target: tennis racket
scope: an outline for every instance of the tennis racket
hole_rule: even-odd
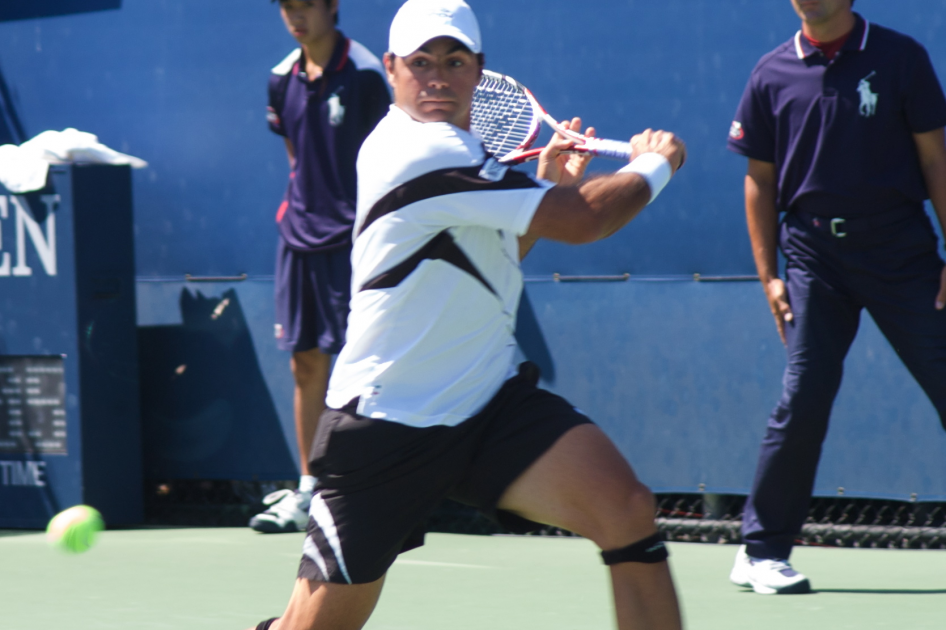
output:
[[[546,112],[527,88],[511,77],[484,69],[482,78],[474,92],[471,115],[472,126],[483,140],[487,150],[500,162],[506,164],[518,164],[539,158],[542,148],[531,148],[538,136],[543,121],[550,125],[554,131],[576,142],[575,146],[567,152],[589,154],[628,162],[632,154],[631,145],[626,142],[589,137],[565,128]]]

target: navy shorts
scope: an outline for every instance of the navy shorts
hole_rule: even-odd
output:
[[[277,251],[275,282],[275,309],[276,313],[275,336],[280,349],[296,353],[317,348],[325,354],[337,354],[344,344],[349,309],[351,276],[350,247],[344,247],[322,253],[300,253],[289,248],[284,239],[280,236]]]
[[[513,532],[522,533],[537,529],[538,525],[514,514],[498,510],[496,506],[505,490],[568,430],[591,421],[561,397],[536,387],[537,368],[527,362],[520,367],[520,374],[508,380],[482,411],[456,426],[419,428],[357,415],[353,404],[341,410],[327,409],[321,417],[310,455],[311,472],[320,479],[310,506],[310,516],[298,578],[337,583],[370,583],[382,577],[400,553],[423,545],[426,519],[446,497],[473,506]]]

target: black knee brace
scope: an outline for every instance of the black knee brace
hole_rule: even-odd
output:
[[[649,564],[662,562],[668,558],[669,553],[659,532],[642,540],[622,548],[601,552],[604,564],[609,565],[631,562],[645,563]]]
[[[279,617],[275,617],[261,622],[257,625],[256,630],[269,630],[274,621],[280,618]]]

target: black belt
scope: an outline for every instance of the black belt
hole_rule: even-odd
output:
[[[816,230],[827,232],[837,238],[844,238],[850,233],[866,232],[885,228],[900,222],[923,214],[922,206],[916,205],[905,205],[879,214],[848,218],[819,216],[798,210],[792,211],[805,225]]]

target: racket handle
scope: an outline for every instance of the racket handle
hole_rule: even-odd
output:
[[[585,146],[589,152],[596,156],[624,161],[630,160],[632,153],[631,143],[613,140],[597,138],[588,138],[585,144]]]

